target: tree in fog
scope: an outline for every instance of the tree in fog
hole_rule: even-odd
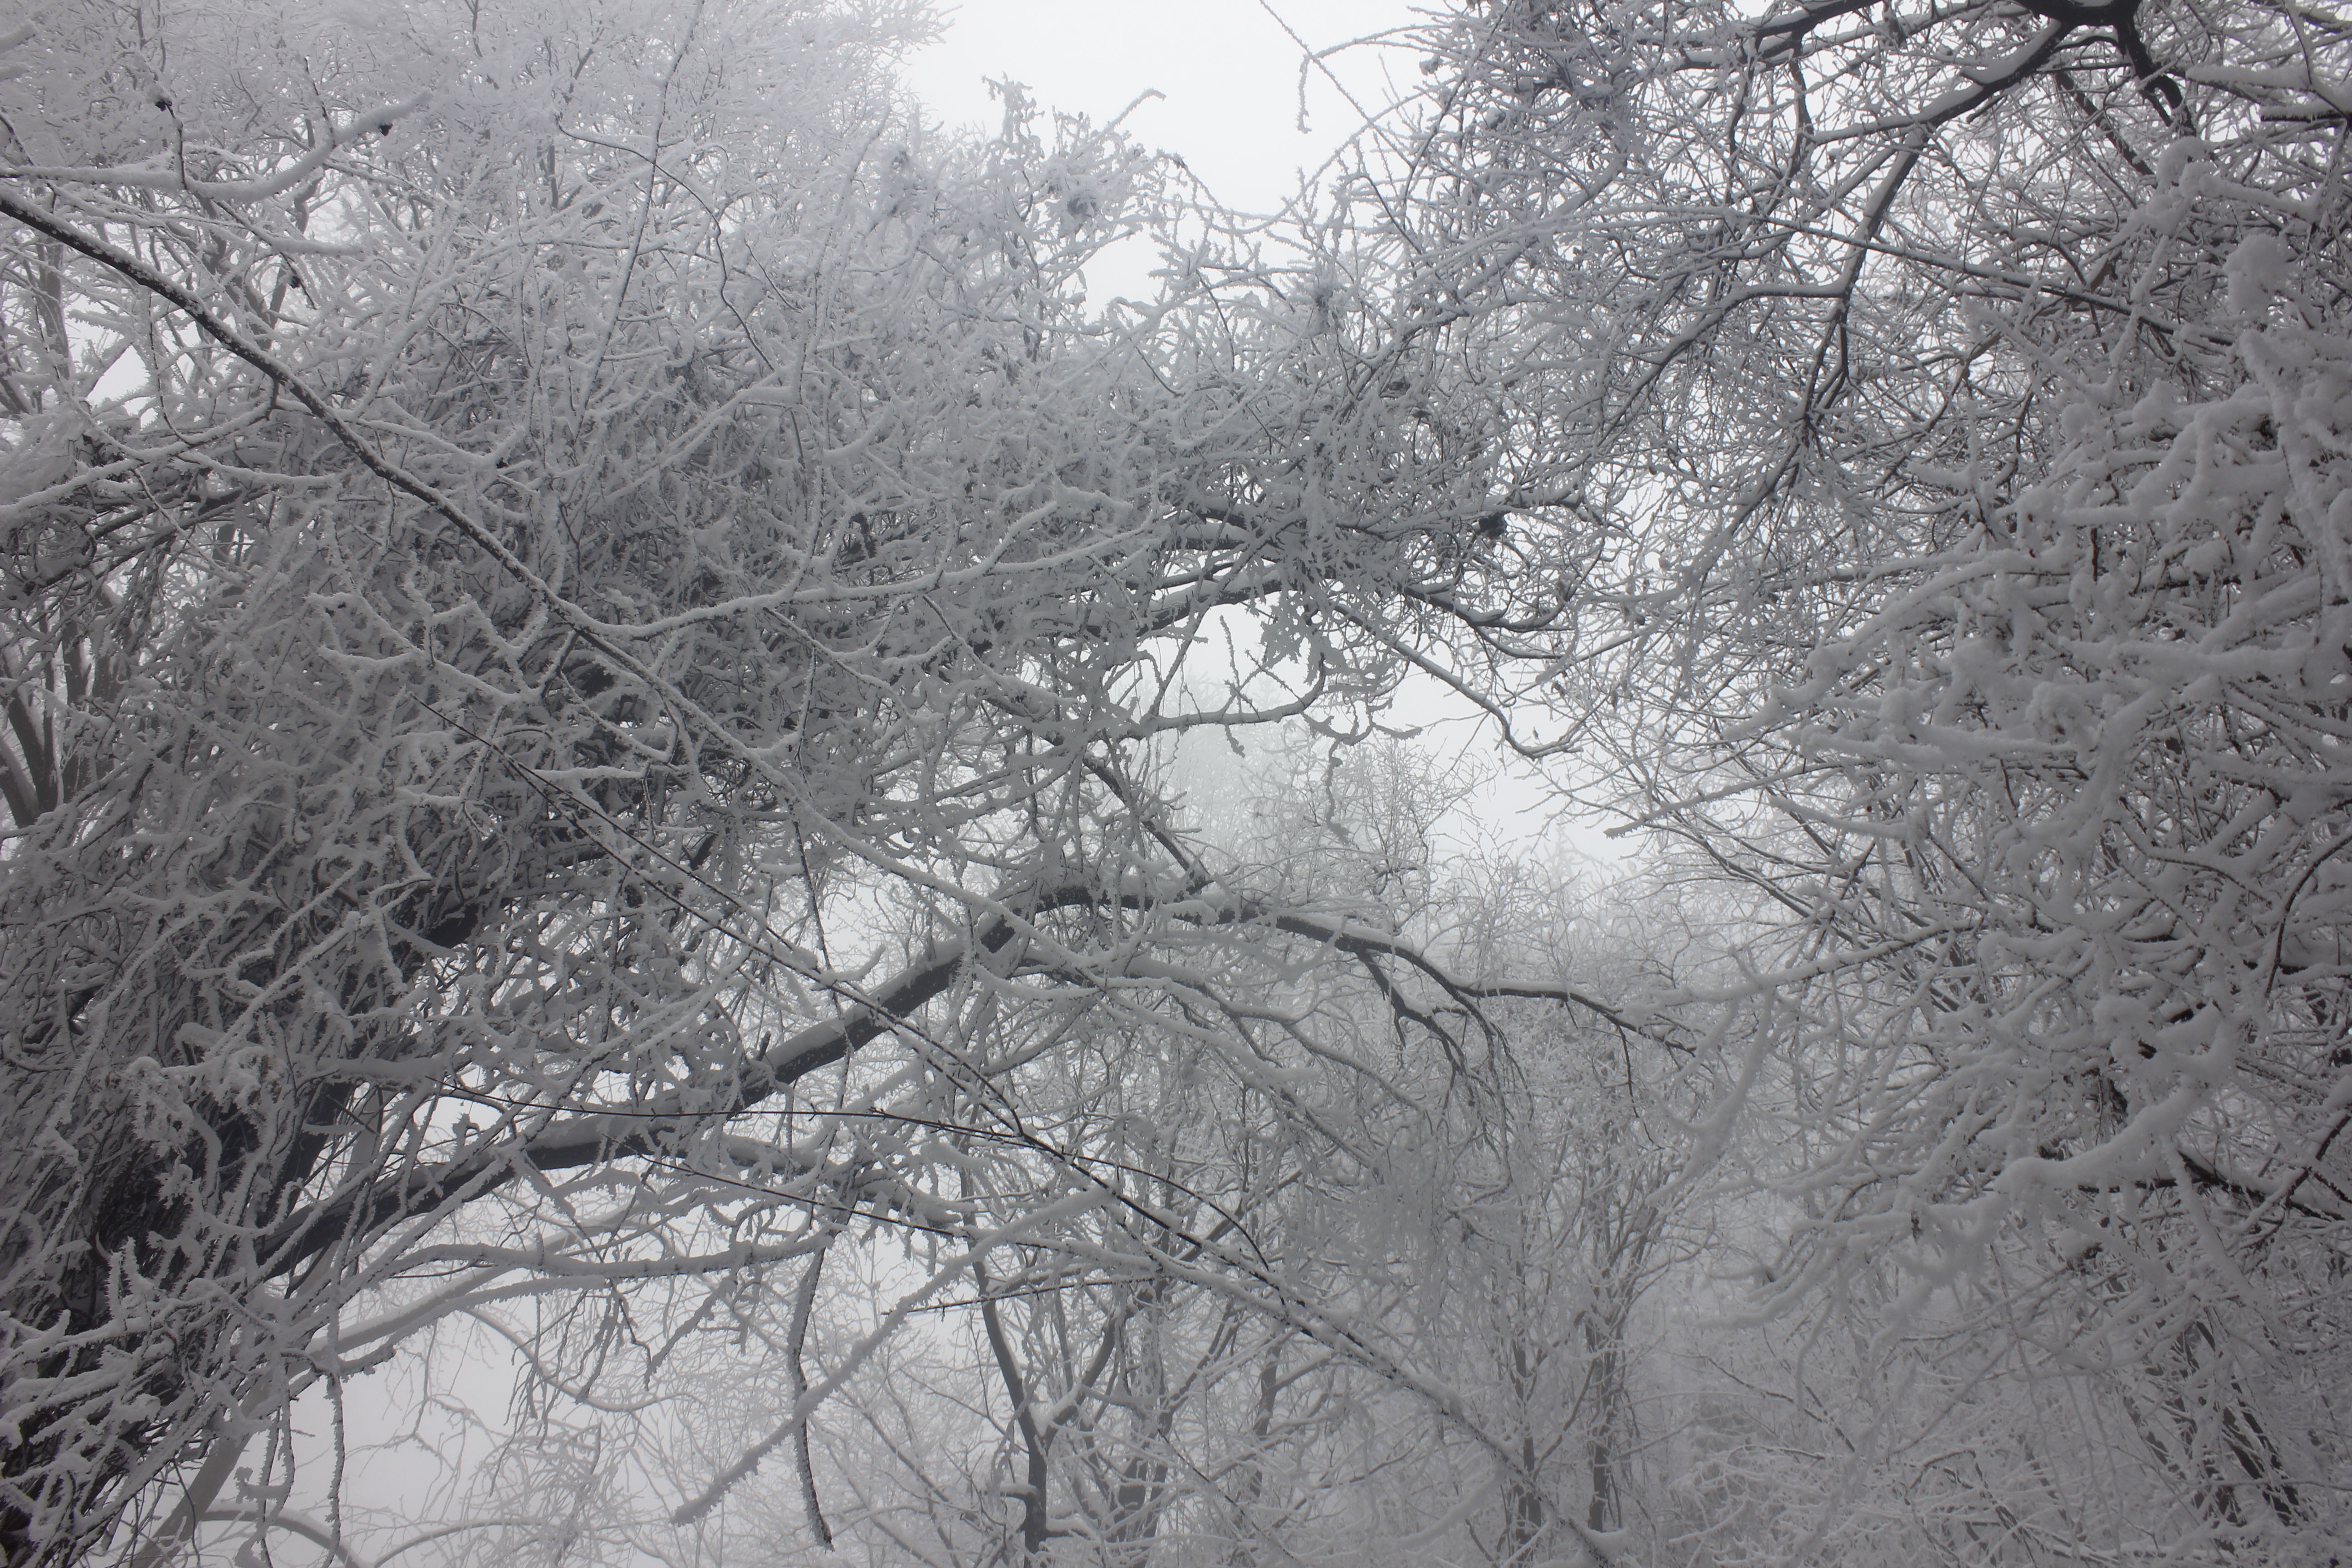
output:
[[[953,1234],[969,1170],[947,1144],[877,1130],[914,1118],[1020,1145],[970,1211],[1004,1241],[1126,1198],[1078,1147],[1027,1130],[1094,1127],[1032,1097],[1090,1092],[1091,1071],[1055,1054],[1069,1032],[1207,1035],[1214,1070],[1259,1083],[1255,1047],[1203,996],[1246,995],[1318,951],[1378,970],[1399,961],[1328,916],[1262,908],[1216,889],[1139,763],[1165,733],[1299,715],[1359,729],[1430,620],[1510,604],[1527,574],[1486,549],[1492,448],[1427,442],[1391,384],[1438,390],[1455,372],[1399,310],[1344,310],[1311,279],[1202,263],[1160,307],[1090,320],[1077,307],[1080,268],[1112,237],[1160,221],[1158,166],[1112,133],[1032,114],[1008,89],[1005,133],[984,146],[934,146],[889,100],[889,54],[929,25],[910,7],[778,5],[155,8],[89,0],[11,31],[1,84],[7,590],[6,1144],[5,1531],[12,1561],[76,1559],[201,1459],[165,1539],[219,1495],[251,1426],[451,1311],[565,1310],[594,1346],[625,1340],[635,1281],[709,1279],[698,1310],[792,1315],[790,1289],[852,1214],[888,1214]],[[1251,606],[1284,697],[1190,708],[1178,676],[1209,616]],[[979,1237],[938,1286],[984,1265]]]
[[[540,1513],[462,1550],[595,1549],[725,1561],[746,1518],[899,1562],[1266,1562],[1319,1548],[1495,1560],[2318,1562],[2342,1535],[2352,1066],[2345,1037],[2352,595],[2344,20],[2302,4],[1464,5],[1412,31],[1423,89],[1375,128],[1295,235],[1238,237],[1120,135],[1006,100],[1001,136],[941,143],[892,101],[889,59],[930,23],[894,4],[178,8],[79,0],[0,37],[0,380],[6,1218],[0,1515],[12,1563],[170,1553],[204,1514],[293,1539],[290,1408],[468,1326],[519,1359],[517,1424],[482,1520],[551,1477]],[[1562,938],[1557,884],[1472,874],[1430,756],[1373,744],[1405,678],[1447,686],[1525,758],[1644,847],[1597,938]],[[1258,837],[1186,805],[1165,763],[1187,731],[1256,745],[1280,727],[1311,756],[1264,790]],[[1149,231],[1169,257],[1161,300],[1081,303],[1083,269],[1117,236]],[[568,1500],[589,1474],[633,1477],[590,1518]]]
[[[1522,335],[1528,361],[1512,416],[1545,480],[1588,521],[1591,564],[1575,583],[1574,638],[1496,630],[1489,647],[1555,656],[1506,714],[1531,752],[1579,752],[1675,862],[1747,901],[1743,981],[1662,995],[1689,1020],[1737,1018],[1758,1047],[1744,1144],[1774,1231],[1759,1309],[1860,1320],[1851,1379],[1890,1391],[1859,1426],[1910,1421],[1937,1381],[1978,1432],[2057,1409],[2101,1459],[2079,1507],[2042,1510],[2001,1550],[2295,1553],[2341,1533],[2343,1316],[2347,1184],[2340,851],[2352,837],[2341,749],[2351,671],[2342,88],[2352,47],[2341,17],[2297,5],[1972,5],[1930,10],[1829,3],[1746,16],[1706,5],[1605,11],[1507,4],[1468,9],[1433,40],[1438,103],[1410,164],[1424,216],[1398,233]],[[2011,1444],[1988,1494],[2021,1514],[2053,1470]],[[1887,1456],[1852,1449],[1814,1474],[1845,1500]]]

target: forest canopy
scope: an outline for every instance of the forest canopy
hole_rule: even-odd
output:
[[[1383,38],[1414,81],[1271,226],[1217,209],[1175,160],[1004,86],[997,135],[931,130],[893,73],[938,20],[913,0],[48,1],[0,37],[0,1542],[8,1568],[278,1562],[1050,1564],[2323,1564],[2352,1532],[2352,16],[2294,0],[1557,4],[1467,0]],[[1502,767],[1631,848],[1612,862],[1478,817]],[[1154,300],[1088,300],[1087,268],[1139,244],[1163,258]],[[1476,716],[1469,749],[1412,732],[1436,709]]]

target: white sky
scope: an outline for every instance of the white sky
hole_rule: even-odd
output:
[[[964,0],[941,2],[949,24],[944,38],[910,61],[907,83],[937,121],[992,130],[999,114],[983,82],[1004,77],[1026,85],[1042,106],[1083,114],[1104,124],[1150,89],[1166,96],[1139,108],[1125,124],[1144,145],[1177,153],[1227,206],[1270,213],[1363,119],[1331,79],[1336,76],[1366,111],[1377,111],[1400,89],[1418,86],[1417,56],[1402,43],[1349,49],[1309,72],[1305,100],[1307,131],[1300,131],[1300,47],[1285,26],[1318,51],[1410,26],[1418,19],[1406,0]]]

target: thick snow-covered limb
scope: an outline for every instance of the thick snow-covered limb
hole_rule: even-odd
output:
[[[146,164],[74,167],[22,166],[0,168],[0,178],[67,186],[116,187],[160,192],[184,192],[208,201],[226,203],[259,202],[291,192],[320,172],[340,150],[369,134],[389,135],[395,125],[430,105],[430,92],[392,101],[355,113],[341,127],[330,121],[312,150],[264,177],[241,180],[213,180],[192,177],[187,172],[191,156],[202,158],[205,149],[183,147],[173,158],[153,160]],[[311,254],[345,254],[323,247]]]
[[[228,1482],[246,1447],[249,1430],[215,1430],[201,1464],[186,1482],[180,1498],[160,1525],[142,1540],[131,1559],[131,1568],[161,1568],[192,1543],[198,1525],[213,1512],[217,1497]]]
[[[460,1159],[368,1183],[298,1211],[278,1226],[260,1251],[272,1273],[288,1273],[347,1238],[369,1236],[398,1219],[438,1212],[452,1202],[471,1200],[505,1185],[526,1170],[547,1173],[674,1151],[681,1132],[751,1110],[808,1075],[839,1061],[859,1047],[888,1032],[949,987],[972,952],[993,952],[1013,939],[1013,926],[1004,922],[983,931],[971,949],[961,942],[933,943],[921,957],[833,1019],[808,1026],[745,1066],[719,1105],[689,1105],[703,1096],[679,1090],[644,1107],[558,1115],[541,1131],[508,1142],[493,1142]]]
[[[282,1529],[305,1539],[324,1549],[346,1568],[373,1568],[323,1523],[298,1510],[250,1504],[230,1509],[216,1508],[206,1510],[201,1516],[202,1522],[223,1523],[250,1523],[264,1529]]]
[[[440,1212],[450,1203],[478,1199],[529,1172],[547,1173],[675,1152],[681,1134],[748,1111],[904,1024],[950,987],[966,964],[999,952],[1024,936],[1028,921],[1004,914],[982,924],[969,941],[934,941],[919,958],[878,985],[858,988],[839,1016],[807,1026],[745,1065],[715,1105],[698,1091],[677,1090],[646,1105],[600,1111],[592,1108],[558,1113],[535,1131],[510,1141],[490,1142],[457,1160],[408,1171],[328,1198],[287,1216],[258,1251],[272,1275],[294,1271],[325,1249],[402,1219]],[[1422,973],[1455,1000],[1541,1000],[1579,1006],[1632,1033],[1659,1039],[1655,1026],[1566,983],[1463,979],[1397,936],[1338,920],[1265,910],[1229,896],[1195,895],[1171,900],[1161,911],[1187,923],[1241,928],[1260,924],[1350,953],[1395,959]],[[1034,893],[1004,894],[996,902],[1034,915],[1104,901],[1100,890],[1086,883]],[[1130,893],[1106,901],[1143,911],[1162,907],[1153,897]]]

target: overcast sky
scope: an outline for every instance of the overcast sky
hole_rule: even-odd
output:
[[[910,63],[909,85],[939,121],[992,128],[999,115],[983,81],[1006,77],[1027,85],[1043,106],[1086,114],[1098,125],[1116,116],[1141,94],[1155,89],[1166,97],[1139,108],[1126,123],[1145,145],[1178,153],[1223,204],[1268,212],[1361,123],[1361,116],[1321,69],[1308,72],[1305,132],[1300,131],[1300,46],[1290,34],[1318,50],[1410,26],[1416,18],[1405,0],[964,0],[940,6],[949,17],[946,37]],[[1416,84],[1416,56],[1402,46],[1346,50],[1327,64],[1366,110],[1376,110],[1390,98],[1385,74]]]

